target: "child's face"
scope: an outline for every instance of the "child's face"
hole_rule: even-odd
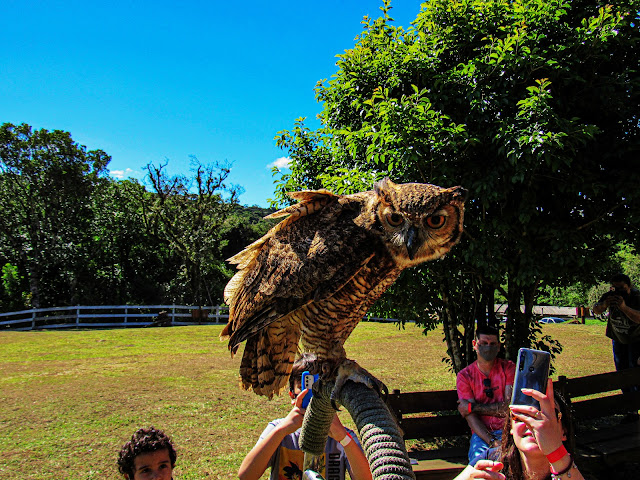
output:
[[[134,476],[132,480],[171,480],[172,476],[172,468],[168,450],[167,448],[153,452],[140,454],[134,458]]]
[[[301,382],[296,382],[293,391],[289,390],[289,397],[290,395],[292,405],[295,404],[296,399],[297,397],[301,392],[302,391],[301,386]]]

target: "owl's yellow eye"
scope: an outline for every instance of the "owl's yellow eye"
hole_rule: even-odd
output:
[[[397,213],[391,213],[386,215],[386,219],[389,225],[393,227],[397,227],[401,225],[404,221],[404,220],[403,216]]]
[[[426,219],[426,223],[428,227],[435,229],[439,229],[439,228],[443,227],[446,222],[446,216],[437,214],[434,214]]]

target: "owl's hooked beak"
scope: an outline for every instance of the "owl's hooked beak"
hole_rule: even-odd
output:
[[[420,241],[416,238],[418,234],[418,229],[414,226],[410,226],[407,232],[406,241],[406,246],[408,255],[410,260],[414,260],[416,254],[420,247]]]

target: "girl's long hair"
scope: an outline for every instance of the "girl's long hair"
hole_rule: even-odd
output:
[[[505,465],[502,471],[507,480],[522,480],[526,478],[523,469],[521,455],[514,442],[513,436],[510,432],[512,419],[511,412],[509,409],[509,413],[506,418],[503,430],[501,445],[501,453],[499,461]],[[566,433],[570,432],[569,423],[568,407],[563,397],[556,391],[554,391],[554,399],[557,411],[560,415],[560,420]],[[569,451],[570,455],[573,457],[573,452]]]

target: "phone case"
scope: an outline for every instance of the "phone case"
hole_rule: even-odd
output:
[[[302,380],[301,382],[302,390],[309,389],[309,393],[305,396],[302,402],[302,408],[307,408],[308,405],[313,395],[312,389],[312,385],[319,379],[319,375],[312,375],[307,371],[302,372]]]
[[[521,393],[521,388],[529,388],[545,393],[549,374],[550,362],[550,354],[544,351],[521,348],[518,353],[511,403],[513,405],[528,405],[540,408],[539,402],[532,397]]]

